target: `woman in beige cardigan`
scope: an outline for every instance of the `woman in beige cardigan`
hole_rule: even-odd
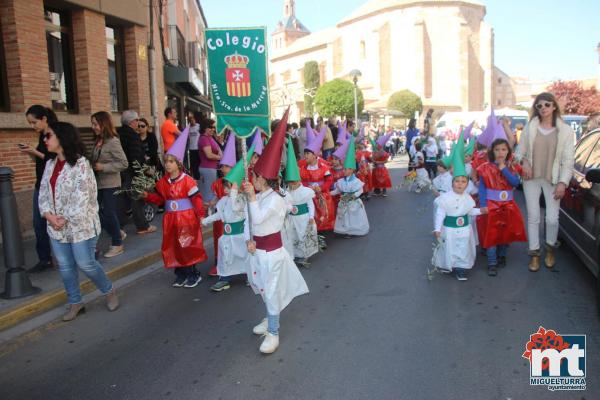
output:
[[[114,192],[120,188],[121,184],[120,172],[128,168],[128,162],[109,113],[102,111],[91,115],[91,124],[96,140],[92,155],[92,167],[96,175],[98,190],[98,201],[100,208],[100,217],[102,226],[111,237],[111,246],[103,255],[108,258],[113,257],[123,253],[124,249],[122,242],[126,235],[120,228],[120,224],[118,216],[117,197]]]
[[[562,120],[559,106],[554,96],[550,93],[541,93],[534,100],[530,120],[522,132],[517,151],[517,159],[521,160],[523,168],[523,186],[528,217],[528,233],[530,261],[529,270],[536,273],[540,267],[540,240],[539,236],[540,214],[539,197],[543,193],[546,205],[545,216],[545,263],[548,268],[552,268],[555,264],[554,250],[557,246],[557,241],[559,226],[559,218],[560,202],[571,179],[574,160],[574,131]]]

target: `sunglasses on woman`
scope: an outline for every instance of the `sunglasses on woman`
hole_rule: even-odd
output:
[[[146,128],[146,125],[144,124],[138,124],[138,127],[141,128]]]
[[[539,110],[543,109],[542,108],[542,107],[549,108],[554,104],[551,102],[542,102],[544,103],[539,102],[541,103],[537,103],[535,107]]]

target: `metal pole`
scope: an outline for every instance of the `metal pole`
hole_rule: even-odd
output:
[[[156,77],[156,66],[154,40],[154,17],[153,6],[154,0],[149,0],[149,38],[148,47],[149,67],[150,89],[150,101],[152,122],[154,127],[153,132],[156,137],[160,147],[162,142],[159,137],[160,133],[158,128],[158,120],[157,111],[158,107],[157,100]],[[159,153],[162,156],[163,151],[161,147]]]
[[[29,296],[41,292],[40,288],[33,287],[24,268],[24,252],[16,202],[12,187],[12,169],[8,167],[0,167],[0,217],[2,228],[3,249],[5,265],[7,269],[5,281],[5,290],[0,296],[5,299],[14,299]]]
[[[358,112],[357,93],[357,82],[358,81],[354,80],[354,114],[355,118],[354,123],[357,124],[358,122],[358,116],[357,118]]]
[[[248,181],[248,168],[247,153],[247,149],[246,138],[239,138],[241,139],[241,143],[242,157],[244,169],[245,181]],[[252,241],[252,228],[251,217],[249,207],[247,208],[248,230],[251,239]],[[233,130],[232,132],[231,130],[230,134],[234,134]]]

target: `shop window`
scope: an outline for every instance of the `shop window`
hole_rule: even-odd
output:
[[[45,8],[46,38],[48,54],[49,72],[49,77],[51,92],[52,105],[53,109],[61,111],[75,110],[75,93],[73,73],[72,44],[71,27],[69,15],[64,12]]]
[[[124,58],[123,31],[119,28],[110,26],[106,26],[105,30],[106,34],[107,52],[109,83],[109,92],[111,104],[111,111],[122,111],[128,109],[125,85],[125,65]]]
[[[6,68],[5,57],[4,53],[3,40],[0,40],[0,111],[9,111],[9,103],[8,86],[6,72]],[[2,29],[0,25],[0,36],[2,33]]]

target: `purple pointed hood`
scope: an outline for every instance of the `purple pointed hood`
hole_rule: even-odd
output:
[[[348,138],[347,127],[347,121],[344,121],[344,122],[343,126],[339,120],[338,123],[338,134],[336,142],[341,145],[345,143],[346,142]]]
[[[254,138],[251,145],[254,145],[254,152],[259,155],[262,155],[263,150],[264,146],[262,138],[260,129],[257,128],[255,134]]]
[[[223,152],[223,155],[219,163],[222,165],[226,165],[231,167],[235,166],[236,162],[236,146],[235,142],[236,138],[234,133],[232,131],[229,135],[226,145]]]
[[[357,135],[356,140],[355,138],[356,143],[361,143],[364,141],[365,137],[365,129],[364,125],[361,124],[361,125],[358,136]]]
[[[471,132],[474,125],[474,121],[473,121],[465,128],[463,137],[464,137],[465,140],[469,140],[472,136]]]
[[[491,113],[488,117],[486,126],[482,133],[477,137],[477,142],[478,142],[487,147],[489,147],[494,140],[495,132],[495,127],[497,124],[497,120],[493,109],[492,107]]]
[[[393,132],[391,132],[389,133],[384,135],[380,137],[376,140],[377,145],[382,147],[382,149],[393,134]]]
[[[306,145],[305,150],[310,150],[316,155],[320,155],[322,146],[325,136],[328,127],[324,125],[318,134],[312,137],[312,139],[308,140]],[[307,126],[307,139],[310,137],[308,129],[308,123]]]
[[[339,159],[343,162],[345,158],[351,141],[347,140],[334,151],[333,156],[334,156]]]
[[[189,126],[186,127],[177,138],[171,147],[166,154],[175,156],[179,161],[183,163],[187,144],[189,136]]]

